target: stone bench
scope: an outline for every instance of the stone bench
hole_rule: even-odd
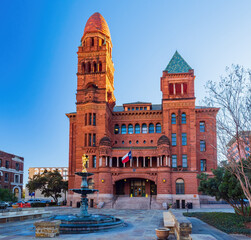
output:
[[[169,212],[163,212],[163,217],[164,227],[168,228],[170,229],[170,233],[174,233],[174,230],[175,222],[171,213]]]
[[[59,230],[61,222],[60,220],[56,220],[52,221],[38,221],[34,223],[36,229],[35,234],[36,237],[45,238],[53,238],[59,235]]]
[[[178,212],[172,212],[170,209],[168,212],[164,212],[163,214],[164,226],[169,228],[171,229],[171,233],[173,232],[175,235],[177,240],[191,240],[190,235],[192,231],[192,225],[190,221],[185,217],[184,217],[182,213]]]

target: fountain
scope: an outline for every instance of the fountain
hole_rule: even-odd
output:
[[[92,176],[94,173],[88,173],[86,169],[86,163],[88,162],[88,158],[84,154],[82,158],[83,162],[83,168],[82,172],[76,172],[75,174],[82,177],[81,189],[70,189],[76,193],[81,194],[81,202],[80,213],[77,215],[59,215],[51,217],[54,220],[61,220],[60,229],[60,233],[87,233],[102,230],[123,226],[124,225],[124,221],[114,217],[110,215],[94,214],[88,214],[88,201],[87,194],[92,194],[99,191],[95,189],[89,189],[87,181],[87,177]]]

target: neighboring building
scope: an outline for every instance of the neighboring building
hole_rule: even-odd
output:
[[[50,171],[54,171],[57,169],[60,173],[63,178],[63,180],[68,181],[68,167],[35,167],[33,168],[29,168],[28,171],[28,178],[31,179],[32,179],[34,175],[42,174],[45,170]],[[35,191],[35,196],[30,196],[27,188],[25,188],[25,199],[27,200],[31,198],[42,199],[48,199],[53,200],[53,198],[44,197],[41,193],[41,191],[39,190]],[[59,201],[64,201],[65,199],[66,198],[64,193],[62,191],[61,195],[62,195],[60,199],[59,197]],[[66,195],[67,197],[67,192]]]
[[[194,71],[176,51],[174,55],[164,71],[161,80],[162,104],[153,104],[149,102],[142,102],[126,103],[121,106],[115,106],[114,85],[114,67],[112,59],[112,44],[109,29],[105,20],[98,12],[91,16],[87,22],[78,52],[77,92],[76,97],[76,112],[67,114],[69,121],[69,189],[80,188],[81,179],[73,173],[82,170],[82,155],[87,154],[90,158],[88,171],[94,173],[93,177],[88,180],[91,187],[99,190],[99,194],[89,196],[97,202],[105,202],[107,207],[114,205],[114,199],[123,199],[113,197],[122,195],[134,197],[147,197],[151,195],[157,206],[164,202],[181,204],[183,208],[186,202],[193,202],[194,205],[199,206],[198,182],[197,175],[203,171],[212,174],[211,169],[217,168],[216,117],[219,108],[195,107],[194,81],[195,77]],[[77,206],[81,196],[70,191],[68,197],[68,205]],[[132,152],[132,160],[123,165],[121,158],[131,150]]]
[[[235,160],[233,161],[238,161],[241,159],[245,159],[249,157],[251,153],[251,143],[250,145],[251,139],[251,131],[241,131],[238,137],[233,137],[229,142],[227,146],[228,148],[228,160],[230,161]]]
[[[16,156],[16,155],[0,151],[0,188],[3,188],[8,189],[15,194],[15,195],[20,201],[22,194],[23,182],[23,178],[24,158],[22,157]]]

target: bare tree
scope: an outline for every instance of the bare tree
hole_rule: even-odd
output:
[[[226,75],[220,77],[220,82],[216,83],[211,81],[207,82],[206,87],[208,95],[205,99],[205,103],[209,106],[219,107],[220,110],[217,116],[217,128],[218,150],[218,156],[221,161],[225,160],[227,164],[224,164],[232,174],[234,174],[239,181],[244,194],[249,201],[250,208],[251,206],[251,180],[250,176],[251,168],[250,147],[251,133],[251,70],[248,70],[238,65],[232,65],[232,68],[226,68]]]

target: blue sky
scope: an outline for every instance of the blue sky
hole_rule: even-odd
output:
[[[194,70],[196,75],[195,88],[198,106],[205,95],[204,86],[207,80],[218,81],[220,75],[224,74],[225,68],[233,63],[240,64],[250,69],[251,61],[251,0],[220,0],[203,1],[199,0],[155,1],[129,0],[125,1],[43,0],[30,1],[24,0],[1,0],[0,5],[0,27],[1,31],[0,44],[0,150],[25,157],[25,180],[26,182],[28,167],[45,166],[68,166],[68,120],[64,113],[75,111],[76,76],[77,66],[77,48],[80,42],[86,21],[95,12],[100,12],[106,20],[110,29],[113,45],[113,59],[115,67],[115,94],[118,105],[128,102],[137,101],[150,101],[154,103],[161,103],[160,80],[162,73],[176,49]]]

